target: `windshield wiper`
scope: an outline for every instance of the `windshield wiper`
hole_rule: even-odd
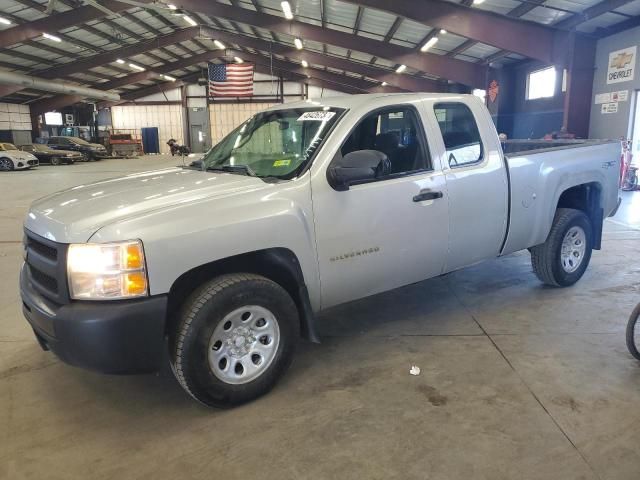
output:
[[[257,175],[253,169],[247,165],[218,165],[212,166],[207,168],[207,171],[220,171],[232,173],[238,173],[253,177],[257,177]]]

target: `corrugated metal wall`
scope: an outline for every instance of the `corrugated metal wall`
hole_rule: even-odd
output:
[[[0,130],[10,130],[31,131],[32,127],[30,115],[30,110],[28,105],[16,104],[0,103]]]
[[[275,105],[275,103],[244,103],[240,104],[222,103],[218,104],[214,103],[209,105],[210,111],[210,121],[212,133],[212,144],[214,145],[220,141],[223,137],[247,119],[256,113]]]
[[[181,105],[132,105],[130,106],[115,106],[111,108],[113,128],[131,129],[135,129],[139,131],[143,128],[152,127],[158,127],[159,131],[159,140],[161,153],[169,153],[169,148],[165,143],[171,138],[176,139],[180,144],[184,144],[183,131],[183,111]]]

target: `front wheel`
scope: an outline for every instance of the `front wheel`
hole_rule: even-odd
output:
[[[636,359],[640,360],[640,325],[637,324],[640,318],[640,304],[638,304],[633,311],[629,319],[626,330],[626,339],[627,347],[629,351]]]
[[[530,248],[533,269],[538,278],[547,285],[563,287],[573,285],[582,277],[589,263],[591,257],[593,241],[592,226],[590,221],[586,214],[579,210],[564,208],[559,208],[556,212],[550,232],[545,243]]]
[[[203,285],[192,294],[182,308],[177,328],[170,338],[171,362],[176,378],[187,393],[205,405],[218,407],[231,407],[254,399],[268,392],[290,365],[298,335],[298,316],[296,306],[287,292],[278,284],[262,276],[245,273],[220,276]]]
[[[57,157],[52,157],[50,160],[51,165],[57,166],[61,163],[59,158]]]
[[[0,170],[3,171],[10,171],[14,169],[14,164],[12,160],[8,158],[4,157],[0,159]]]

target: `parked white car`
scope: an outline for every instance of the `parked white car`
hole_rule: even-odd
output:
[[[16,146],[10,143],[0,143],[0,171],[6,171],[28,169],[39,165],[38,159],[30,153],[19,150]]]
[[[192,166],[171,168],[83,185],[35,201],[25,220],[25,262],[21,275],[22,309],[42,346],[71,364],[113,374],[158,370],[168,355],[179,384],[192,396],[206,405],[228,406],[246,402],[268,391],[289,365],[299,335],[315,341],[315,314],[323,309],[457,270],[487,259],[529,248],[534,273],[546,284],[564,288],[578,282],[588,266],[592,251],[601,248],[603,220],[618,208],[619,143],[591,141],[539,141],[501,145],[488,110],[476,96],[454,94],[383,94],[342,97],[280,105],[249,118]]]

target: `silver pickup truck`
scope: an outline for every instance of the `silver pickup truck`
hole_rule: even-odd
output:
[[[111,374],[158,371],[167,357],[181,386],[198,401],[211,406],[229,406],[248,401],[268,391],[289,365],[299,336],[317,342],[313,315],[322,309],[437,276],[491,258],[529,248],[535,273],[546,285],[571,286],[583,275],[594,249],[600,249],[603,218],[613,214],[618,204],[619,146],[615,143],[585,141],[509,143],[502,146],[486,107],[474,96],[446,94],[381,94],[343,97],[281,105],[258,114],[239,126],[195,164],[81,185],[34,202],[24,223],[25,262],[20,279],[23,310],[41,345],[68,363]]]

